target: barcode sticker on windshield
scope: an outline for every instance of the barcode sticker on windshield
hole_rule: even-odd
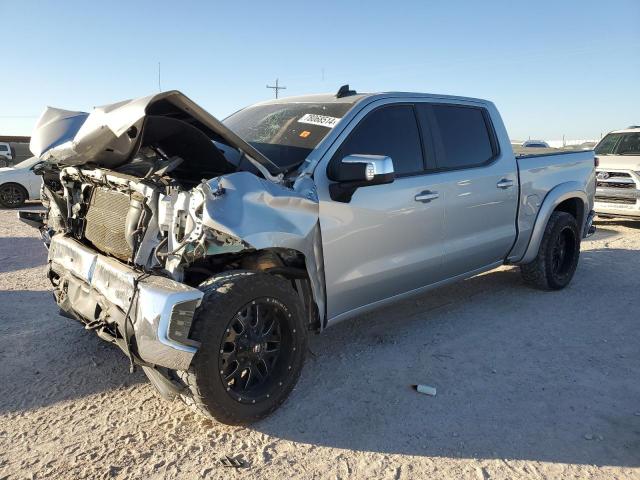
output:
[[[297,121],[300,123],[310,124],[332,128],[335,126],[340,119],[334,117],[326,116],[315,114],[306,114]]]

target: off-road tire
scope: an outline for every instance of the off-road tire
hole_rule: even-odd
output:
[[[18,208],[24,205],[24,204],[28,198],[28,193],[26,189],[21,185],[16,183],[8,182],[0,185],[0,206],[7,208]],[[11,202],[6,200],[4,195],[4,189],[11,189],[16,197]]]
[[[545,290],[558,290],[567,286],[573,278],[579,259],[581,236],[577,221],[574,216],[566,212],[556,211],[551,216],[546,226],[537,256],[532,262],[520,266],[522,276],[525,282],[537,288]],[[563,260],[564,264],[560,271],[554,268],[554,261],[553,252],[560,235],[565,235],[567,246],[566,259]]]
[[[295,386],[303,367],[307,346],[307,329],[303,306],[297,293],[287,279],[270,274],[248,271],[232,271],[212,278],[200,285],[205,297],[194,316],[192,337],[201,343],[188,371],[177,372],[189,391],[181,396],[182,400],[203,415],[228,425],[246,425],[266,417],[283,404]],[[230,321],[245,306],[258,298],[271,298],[280,303],[288,313],[286,323],[293,333],[291,340],[288,365],[279,373],[284,376],[274,378],[272,393],[256,403],[242,403],[229,395],[219,370],[220,349]]]

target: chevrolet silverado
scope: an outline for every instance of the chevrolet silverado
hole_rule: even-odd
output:
[[[335,94],[312,95],[267,101],[238,111],[221,122],[180,92],[172,91],[96,108],[89,113],[48,108],[40,117],[31,140],[31,151],[42,160],[44,214],[20,212],[21,219],[39,228],[48,249],[48,275],[62,315],[78,320],[105,340],[121,348],[133,367],[140,366],[163,397],[179,398],[210,417],[229,424],[247,424],[266,416],[284,402],[300,376],[306,352],[308,333],[397,300],[507,264],[520,266],[525,282],[545,290],[563,289],[571,281],[578,263],[581,240],[592,231],[595,180],[593,151],[515,157],[498,109],[489,101],[453,96],[411,93],[360,94],[344,86]]]

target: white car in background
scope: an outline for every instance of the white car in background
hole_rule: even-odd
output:
[[[640,126],[632,126],[627,129],[619,130],[608,133],[598,144],[595,148],[595,153],[600,162],[596,170],[597,178],[597,185],[594,208],[599,217],[626,217],[640,220]]]
[[[42,182],[42,177],[34,173],[33,169],[41,161],[36,157],[32,157],[11,167],[0,168],[0,206],[8,208],[14,208],[22,206],[26,200],[33,199],[40,199],[40,190]]]
[[[550,148],[549,144],[547,142],[540,140],[528,140],[524,142],[523,142],[521,146],[525,148]]]

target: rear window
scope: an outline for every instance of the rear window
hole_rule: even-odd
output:
[[[291,170],[303,163],[309,154],[349,110],[354,105],[350,103],[281,103],[277,104],[259,105],[246,108],[226,118],[223,123],[282,169]]]
[[[633,155],[640,156],[640,132],[631,132],[629,133],[610,133],[603,138],[595,148],[595,153],[599,155]]]
[[[471,107],[447,105],[435,105],[431,105],[436,129],[439,134],[439,143],[436,139],[438,154],[438,168],[451,169],[469,168],[479,166],[486,163],[492,159],[496,153],[492,142],[492,138],[482,109]]]

